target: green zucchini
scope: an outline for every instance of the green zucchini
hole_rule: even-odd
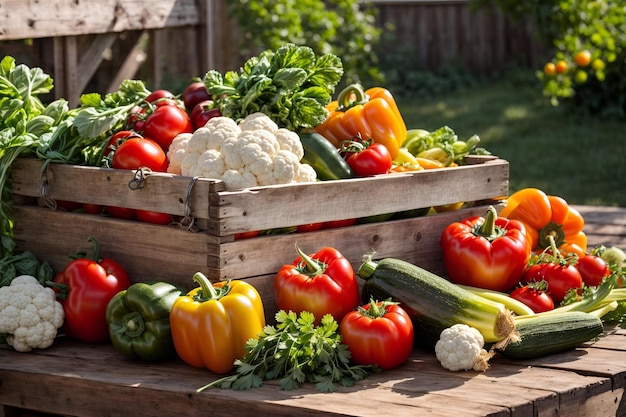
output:
[[[330,180],[348,179],[354,176],[352,170],[348,165],[335,146],[320,134],[313,132],[301,132],[299,134],[302,145],[304,149],[304,156],[301,161],[312,166],[316,172],[318,179],[325,181]]]
[[[474,294],[429,271],[402,260],[391,258],[386,258],[379,261],[364,261],[357,274],[366,281],[363,286],[363,295],[366,300],[373,298],[377,300],[393,299],[403,307],[412,319],[416,343],[428,348],[433,348],[443,330],[455,324],[460,323],[474,327],[481,333],[487,343],[492,343],[506,341],[516,331],[512,313],[501,304]]]
[[[601,319],[595,315],[579,311],[571,311],[557,314],[540,314],[533,316],[520,316],[515,318],[516,328],[520,337],[519,341],[509,343],[501,352],[503,356],[515,359],[529,359],[573,349],[590,340],[594,339],[603,332],[603,325]]]

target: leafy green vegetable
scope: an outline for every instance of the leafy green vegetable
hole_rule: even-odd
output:
[[[299,316],[295,313],[282,310],[276,314],[277,326],[266,326],[258,339],[250,339],[246,345],[246,354],[242,359],[235,362],[236,371],[234,375],[223,377],[197,390],[201,391],[212,386],[242,390],[260,387],[264,380],[280,379],[280,389],[289,390],[297,388],[304,382],[313,382],[319,392],[331,392],[335,390],[337,382],[344,386],[352,386],[357,381],[366,377],[369,371],[378,371],[377,367],[357,366],[350,366],[349,362],[351,354],[346,345],[341,343],[341,337],[338,331],[338,324],[330,314],[323,317],[319,326],[314,326],[315,316],[309,312],[302,312]]]
[[[477,147],[480,141],[479,135],[474,135],[464,141],[459,139],[454,130],[447,126],[443,126],[436,130],[423,135],[416,136],[404,142],[404,146],[414,155],[420,157],[437,160],[447,166],[453,163],[462,165],[465,157],[470,154],[479,155],[486,155],[490,154],[486,149]]]
[[[331,101],[335,88],[343,75],[343,64],[337,56],[330,54],[317,56],[310,47],[287,44],[274,51],[267,50],[255,57],[250,58],[238,72],[230,71],[223,75],[215,70],[208,71],[204,78],[207,91],[213,96],[223,115],[237,120],[255,112],[261,112],[267,115],[280,126],[296,131],[317,126],[323,122],[327,116],[325,105]]]
[[[0,63],[0,225],[1,239],[0,254],[2,258],[13,252],[15,245],[12,235],[10,175],[10,167],[15,159],[23,155],[31,155],[38,144],[39,136],[52,132],[64,118],[68,111],[68,104],[63,98],[45,106],[38,95],[50,93],[53,86],[53,80],[39,68],[30,69],[24,64],[16,65],[14,57],[5,56]]]
[[[16,255],[9,255],[0,259],[0,287],[9,285],[14,278],[20,275],[29,275],[34,277],[39,281],[41,285],[45,285],[54,278],[54,271],[48,262],[40,262],[32,252],[27,251]]]

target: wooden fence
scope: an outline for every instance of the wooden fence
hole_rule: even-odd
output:
[[[202,76],[210,67],[222,71],[239,68],[246,58],[239,51],[238,45],[240,37],[235,24],[229,20],[223,0],[92,0],[88,3],[69,0],[10,0],[0,2],[0,56],[12,55],[20,62],[40,67],[52,75],[55,81],[55,96],[67,98],[74,106],[82,92],[106,92],[115,90],[124,78],[139,78],[147,81],[152,88],[176,84],[182,85],[195,76]],[[433,69],[452,63],[476,72],[488,72],[513,65],[539,67],[546,54],[546,49],[537,39],[531,25],[526,22],[513,22],[501,13],[484,11],[473,13],[467,1],[374,0],[378,13],[378,25],[384,28],[389,24],[396,28],[386,36],[392,38],[385,50],[389,52],[403,51],[411,55],[411,63],[422,68]]]

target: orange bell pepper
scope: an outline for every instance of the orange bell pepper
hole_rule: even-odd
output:
[[[236,280],[212,284],[202,273],[198,272],[192,278],[201,286],[193,289],[185,296],[180,296],[175,300],[170,312],[170,325],[175,348],[180,358],[190,365],[201,368],[206,368],[216,373],[223,374],[234,369],[234,361],[244,356],[246,343],[249,339],[258,337],[265,325],[264,309],[260,295],[253,286],[244,281]]]
[[[387,147],[392,157],[394,159],[406,137],[407,131],[406,125],[394,99],[389,91],[381,87],[374,87],[364,91],[360,85],[352,84],[344,89],[339,95],[336,101],[330,102],[325,108],[330,112],[325,122],[315,128],[316,132],[325,137],[334,144],[337,148],[341,148],[341,141],[350,140],[359,135],[366,140],[370,138],[375,142],[380,143]]]
[[[514,193],[506,200],[506,205],[501,211],[500,216],[522,221],[525,225],[531,240],[531,248],[536,251],[541,251],[550,247],[549,236],[553,236],[556,244],[560,251],[568,253],[583,254],[587,248],[587,237],[583,231],[584,220],[581,214],[560,197],[547,195],[541,190],[534,188],[525,188]]]

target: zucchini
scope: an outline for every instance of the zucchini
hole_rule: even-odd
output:
[[[575,348],[586,342],[595,338],[603,332],[603,325],[601,319],[595,315],[579,311],[571,311],[558,314],[539,314],[532,316],[520,316],[515,318],[516,328],[520,337],[520,341],[511,341],[505,348],[500,350],[502,355],[513,359],[529,359],[560,352]]]
[[[353,172],[339,152],[337,148],[328,140],[320,134],[313,132],[300,132],[299,135],[304,151],[304,155],[300,162],[311,165],[317,173],[317,178],[324,181],[331,180],[348,179],[354,177]]]
[[[487,343],[500,342],[504,344],[515,334],[515,325],[512,313],[501,304],[474,294],[433,273],[405,261],[392,258],[386,258],[375,262],[370,260],[365,261],[358,270],[358,275],[365,280],[363,287],[363,294],[365,299],[385,300],[391,298],[403,307],[412,319],[417,344],[430,348],[434,347],[444,329],[458,323],[466,324],[479,330]]]

